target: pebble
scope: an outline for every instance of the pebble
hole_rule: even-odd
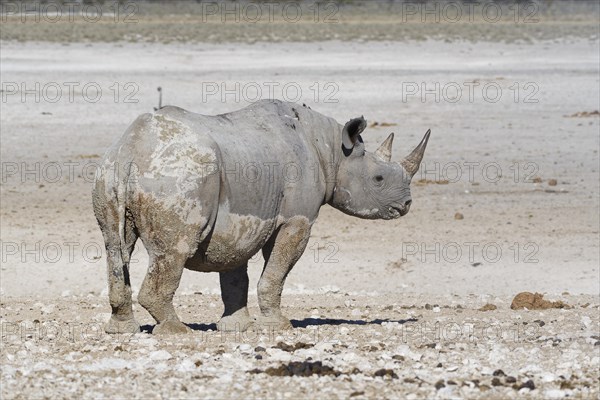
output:
[[[172,356],[168,351],[164,350],[160,350],[150,353],[149,356],[150,360],[157,361],[164,361],[168,360],[172,358]]]
[[[36,344],[32,341],[26,341],[24,344],[25,349],[30,352],[34,352],[38,349],[37,348]]]
[[[582,316],[581,318],[581,322],[586,329],[589,328],[592,323],[592,321],[590,317],[586,316]]]
[[[136,339],[137,339],[136,343],[139,345],[147,347],[154,347],[158,345],[158,340],[151,337],[147,335],[142,335],[144,336],[138,339],[139,336],[136,335]]]
[[[436,297],[427,300],[428,312],[423,309],[424,301],[408,297],[408,301],[385,298],[383,303],[372,302],[367,310],[363,297],[357,296],[349,309],[344,302],[350,300],[341,295],[336,300],[332,294],[331,303],[317,309],[326,318],[352,319],[351,312],[365,306],[363,314],[370,309],[372,317],[363,324],[321,325],[309,328],[296,328],[293,332],[254,336],[223,335],[219,332],[197,331],[178,337],[161,337],[142,332],[126,338],[106,335],[102,331],[85,341],[68,342],[66,332],[56,341],[24,340],[8,341],[0,359],[3,365],[0,374],[4,387],[2,397],[22,389],[30,398],[41,393],[31,382],[42,376],[46,383],[44,390],[52,394],[64,389],[75,395],[91,390],[107,398],[131,397],[136,389],[138,396],[152,397],[158,393],[171,398],[186,398],[192,393],[204,393],[208,397],[220,397],[226,387],[228,397],[237,398],[251,392],[260,397],[283,398],[286,391],[293,399],[317,392],[325,397],[352,397],[451,398],[565,398],[595,398],[598,389],[583,386],[598,369],[600,359],[595,352],[596,333],[583,331],[589,317],[589,330],[597,324],[596,308],[569,310],[545,310],[543,318],[546,324],[539,332],[545,334],[517,341],[509,334],[495,337],[495,330],[487,331],[489,338],[482,337],[480,327],[493,324],[510,334],[516,328],[540,327],[534,319],[543,317],[539,312],[523,311],[521,319],[513,319],[515,311],[509,310],[510,298],[484,298],[501,305],[491,318],[477,310],[479,303],[463,308],[465,320],[476,325],[457,338],[436,338],[433,326],[457,321],[456,308],[450,308],[452,300],[465,305],[467,300]],[[340,376],[276,378],[263,373],[248,374],[254,370],[264,370],[292,362],[319,362],[340,372]],[[32,307],[30,314],[21,316],[31,326],[42,308],[52,304],[63,312],[62,303],[45,302]],[[88,322],[108,308],[86,306],[80,314]],[[196,309],[183,300],[182,320],[195,321],[188,316]],[[124,383],[136,381],[143,374],[146,384],[129,387]],[[276,347],[280,340],[292,347],[291,353]],[[396,384],[382,385],[384,379],[395,379]],[[151,317],[140,315],[138,321],[143,324]],[[417,304],[417,308],[403,310],[405,304]],[[393,309],[385,310],[384,305],[395,301]],[[418,322],[397,322],[414,317]],[[96,300],[82,296],[83,302]],[[562,323],[557,322],[559,314],[564,317]],[[551,345],[560,338],[559,347]],[[1,322],[12,320],[4,315]],[[118,385],[120,392],[110,391]]]
[[[44,314],[50,314],[54,312],[55,310],[55,308],[54,304],[49,304],[42,307],[41,308],[41,312]]]
[[[541,373],[542,382],[554,382],[556,379],[555,375],[549,372],[545,372]]]
[[[239,345],[239,347],[238,347],[241,353],[248,353],[252,352],[252,346],[249,344],[246,343]]]
[[[565,397],[567,393],[563,390],[557,389],[553,389],[549,390],[544,391],[544,397],[547,399],[560,399]]]

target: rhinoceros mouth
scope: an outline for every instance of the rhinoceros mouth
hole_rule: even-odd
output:
[[[389,209],[389,213],[391,217],[391,219],[406,215],[408,211],[405,207],[395,206],[390,206]]]

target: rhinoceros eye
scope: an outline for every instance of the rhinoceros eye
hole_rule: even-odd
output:
[[[376,175],[374,178],[375,181],[378,182],[382,182],[384,179],[382,175]]]

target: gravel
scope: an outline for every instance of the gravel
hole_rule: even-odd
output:
[[[563,296],[573,309],[510,310],[511,298],[496,298],[497,310],[482,312],[470,297],[443,296],[428,300],[438,305],[438,311],[423,304],[420,297],[408,295],[370,296],[339,292],[334,294],[310,296],[313,308],[306,308],[306,296],[284,296],[284,310],[292,319],[294,330],[278,332],[266,328],[250,332],[221,333],[215,330],[221,308],[209,306],[220,301],[216,295],[184,295],[176,297],[176,307],[181,317],[193,330],[189,335],[155,336],[149,333],[154,323],[147,313],[135,304],[136,317],[143,325],[143,332],[133,335],[107,335],[101,330],[111,311],[105,298],[93,295],[61,297],[32,304],[27,299],[3,298],[2,305],[1,395],[3,399],[52,397],[103,398],[178,398],[193,397],[230,398],[248,397],[275,398],[299,398],[311,396],[317,391],[324,397],[469,398],[597,398],[599,360],[598,335],[600,300],[597,296]],[[320,316],[314,319],[315,309]]]

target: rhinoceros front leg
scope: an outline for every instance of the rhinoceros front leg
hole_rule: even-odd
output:
[[[247,301],[249,281],[247,271],[247,264],[232,270],[220,273],[221,296],[225,307],[223,315],[218,324],[219,331],[245,331],[254,321],[250,316],[247,307]]]
[[[259,327],[268,326],[277,329],[288,329],[292,327],[289,319],[281,314],[281,295],[286,277],[303,253],[309,240],[311,225],[307,217],[292,217],[288,222],[281,226],[274,236],[263,249],[265,261],[265,266],[258,284],[258,299],[261,315],[257,320]]]

